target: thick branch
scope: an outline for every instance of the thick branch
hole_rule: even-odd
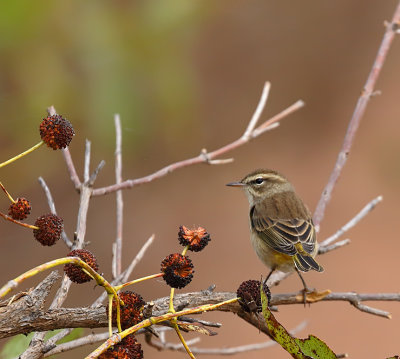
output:
[[[24,297],[11,305],[0,309],[0,338],[5,338],[21,333],[25,334],[31,331],[42,331],[66,328],[92,328],[107,327],[106,307],[64,308],[57,308],[44,311],[35,311],[32,316],[31,306],[19,303]],[[390,313],[362,304],[367,301],[395,301],[400,302],[400,293],[369,293],[339,292],[329,294],[320,301],[347,301],[361,311],[383,317],[390,318]],[[226,292],[218,292],[202,291],[177,295],[174,299],[174,305],[178,308],[191,308],[206,304],[215,304],[235,297],[236,293]],[[233,303],[220,308],[219,310],[234,313],[263,332],[268,334],[267,328],[262,324],[266,322],[254,314],[244,312],[238,303]],[[271,306],[294,304],[304,304],[303,293],[296,293],[278,294],[272,295]],[[157,316],[168,312],[169,304],[169,297],[165,297],[154,300],[153,315]],[[13,305],[25,308],[17,310],[23,313],[31,316],[22,321],[20,316],[9,314],[15,312]]]

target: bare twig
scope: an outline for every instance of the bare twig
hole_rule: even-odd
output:
[[[155,237],[154,233],[145,243],[139,251],[126,270],[122,273],[112,282],[112,285],[118,285],[122,283],[127,281],[133,270],[140,261],[144,256],[147,250],[153,242]],[[107,294],[103,292],[96,300],[92,305],[92,307],[95,307],[99,305],[104,301],[107,296]]]
[[[350,239],[344,239],[346,240],[339,241],[331,245],[328,245],[320,246],[318,250],[318,254],[324,254],[336,249],[340,248],[351,243]]]
[[[353,227],[371,211],[375,208],[375,206],[383,200],[383,196],[378,196],[367,204],[360,212],[341,228],[334,234],[326,239],[322,242],[320,244],[321,247],[327,246],[334,242],[346,232]]]
[[[112,271],[114,279],[118,277],[121,273],[122,253],[122,243],[123,221],[123,200],[122,191],[118,190],[116,193],[116,238],[113,247]],[[120,117],[117,113],[114,117],[116,136],[115,164],[115,174],[116,184],[119,185],[122,181],[122,154],[121,147],[122,143],[121,124]]]
[[[84,182],[87,183],[89,182],[90,174],[90,168],[91,150],[91,142],[87,139],[86,138],[85,144],[85,148],[84,167]]]
[[[42,177],[39,177],[38,180],[41,186],[45,193],[48,203],[51,213],[55,214],[56,215],[57,214],[54,201],[51,194],[50,190]],[[68,248],[72,248],[73,243],[70,241],[67,235],[63,229],[61,236],[63,240]]]
[[[320,199],[314,214],[314,222],[318,229],[324,215],[325,209],[331,197],[332,192],[346,162],[355,136],[362,118],[365,112],[369,100],[374,93],[374,88],[384,63],[392,42],[396,34],[400,20],[400,3],[399,1],[391,22],[387,27],[373,65],[357,103],[348,127],[343,143],[333,170],[326,186],[323,191]]]
[[[94,189],[92,195],[95,196],[108,194],[118,190],[130,188],[142,184],[147,183],[160,178],[177,169],[200,163],[217,164],[222,164],[227,162],[231,162],[231,159],[225,160],[216,160],[214,159],[244,144],[257,137],[263,133],[276,127],[276,122],[281,120],[300,108],[305,104],[301,101],[298,102],[276,115],[248,133],[254,126],[261,114],[265,104],[269,86],[267,84],[264,88],[262,96],[255,112],[250,122],[242,136],[237,140],[212,152],[207,152],[204,148],[198,156],[171,164],[147,176],[140,178],[123,181],[119,184],[115,184],[105,187]]]
[[[252,134],[259,119],[265,107],[268,98],[271,85],[270,82],[266,82],[264,86],[260,100],[252,117],[243,135],[244,138],[249,138],[251,134]]]
[[[191,351],[195,354],[220,355],[232,355],[240,353],[258,350],[268,348],[277,344],[278,343],[274,341],[270,340],[265,342],[238,346],[234,347],[218,348],[201,348],[191,347]],[[150,340],[151,338],[149,336],[149,340],[145,340],[149,345],[154,347],[159,350],[165,350],[165,349],[184,352],[185,350],[180,343],[175,344],[164,341],[160,341]],[[296,327],[289,332],[293,335],[299,332],[305,328],[308,322],[303,321]]]
[[[78,175],[77,174],[75,167],[73,163],[71,155],[67,146],[66,148],[62,149],[62,153],[67,166],[67,169],[70,175],[70,178],[74,185],[77,190],[80,188],[81,182]],[[57,113],[54,107],[55,106],[51,106],[47,108],[47,111],[50,116],[56,115]]]
[[[70,176],[70,178],[76,190],[80,190],[81,184],[81,182],[75,168],[70,152],[68,147],[64,149],[62,149],[62,153]]]
[[[279,121],[287,116],[303,107],[306,104],[301,100],[299,100],[293,104],[286,109],[274,116],[254,130],[252,137],[254,138],[271,129],[276,127],[280,123],[277,121]]]
[[[93,333],[83,337],[64,343],[60,344],[56,347],[49,351],[44,354],[44,357],[47,357],[64,352],[80,347],[87,345],[92,344],[98,343],[103,341],[109,337],[108,331],[101,333],[95,334]],[[172,328],[166,327],[164,328],[158,328],[158,332],[168,331]],[[138,334],[145,332],[143,331],[138,331]]]
[[[105,340],[109,337],[109,333],[108,332],[105,332],[96,334],[92,333],[92,334],[86,336],[66,343],[60,344],[56,347],[49,351],[43,356],[47,357],[64,352],[83,346],[91,344],[94,344]]]

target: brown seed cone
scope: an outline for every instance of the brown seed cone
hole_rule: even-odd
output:
[[[132,291],[126,291],[118,293],[120,298],[125,304],[120,306],[120,316],[121,326],[123,330],[124,330],[140,322],[143,318],[143,314],[142,314],[144,306],[146,303],[140,295]],[[114,297],[112,305],[112,322],[114,326],[117,326],[117,305]],[[108,304],[106,308],[108,314]]]
[[[141,344],[137,342],[136,337],[132,334],[126,337],[119,343],[110,348],[105,352],[100,355],[99,358],[106,359],[116,358],[123,359],[143,359],[143,352],[141,348]]]
[[[161,264],[161,270],[164,274],[163,278],[170,287],[177,288],[182,288],[189,284],[193,277],[194,269],[193,271],[194,266],[188,256],[184,256],[178,253],[174,253],[176,254],[171,254],[164,259]]]
[[[54,245],[56,241],[60,238],[63,228],[63,219],[53,214],[48,214],[38,217],[34,225],[39,228],[33,230],[34,238],[39,241],[42,245],[46,246],[50,246]]]
[[[262,307],[260,290],[261,282],[257,280],[248,280],[243,282],[242,282],[237,290],[237,296],[240,297],[239,303],[243,309],[247,312],[262,312]],[[263,288],[268,298],[268,303],[271,299],[271,294],[268,286],[264,282]]]
[[[131,353],[129,349],[118,344],[108,349],[103,353],[98,356],[99,359],[130,359],[134,358]]]
[[[64,271],[71,281],[79,284],[87,282],[93,279],[87,274],[77,265],[71,263],[67,263],[64,267]],[[78,249],[74,250],[67,254],[67,256],[72,257],[78,257],[88,264],[91,268],[97,272],[98,268],[98,264],[96,259],[94,255],[89,251],[85,249]]]
[[[179,227],[178,237],[180,244],[184,246],[189,246],[189,250],[196,252],[201,251],[208,243],[211,239],[209,235],[204,228],[200,227],[191,230],[184,226]]]
[[[141,345],[133,334],[131,334],[124,338],[120,343],[124,347],[128,348],[131,353],[132,357],[132,359],[142,359],[143,357],[143,352],[141,346]]]
[[[54,150],[64,148],[68,146],[71,142],[72,138],[75,134],[74,130],[70,122],[59,115],[53,115],[43,119],[40,125],[40,134],[41,138],[48,146]]]
[[[30,214],[31,208],[29,201],[25,198],[18,198],[15,202],[10,205],[8,213],[10,217],[11,217],[16,220],[21,220],[26,219],[29,214]]]

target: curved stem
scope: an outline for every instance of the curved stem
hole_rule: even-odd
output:
[[[134,284],[150,279],[161,277],[165,274],[163,273],[159,273],[155,274],[144,277],[127,282],[118,286],[116,286],[113,288],[117,291],[121,290],[121,289],[133,284]]]
[[[193,359],[195,359],[195,357],[188,346],[179,328],[179,327],[176,322],[176,316],[171,322],[182,344],[189,356]]]
[[[0,213],[0,217],[2,217],[6,220],[7,220],[11,222],[27,228],[34,229],[39,229],[39,227],[25,223],[19,221],[14,219],[11,217],[1,212]]]
[[[176,288],[171,288],[169,303],[169,313],[175,313],[174,305],[173,304],[173,300],[175,289]]]
[[[29,149],[10,159],[2,163],[0,163],[0,168],[1,168],[19,159],[32,152],[45,143],[42,141],[40,141],[40,142]]]
[[[185,246],[185,247],[182,252],[182,255],[185,256],[189,248],[189,245]]]
[[[4,191],[6,195],[12,203],[15,203],[15,201],[9,193],[1,182],[0,181],[0,186],[3,191]]]
[[[115,297],[111,294],[108,294],[108,323],[109,337],[111,337],[113,333],[112,330],[112,311],[113,297]]]

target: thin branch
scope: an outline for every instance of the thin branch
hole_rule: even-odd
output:
[[[265,107],[268,98],[271,85],[270,82],[266,82],[264,86],[260,100],[252,117],[243,135],[244,138],[249,138],[251,134],[252,134],[257,123]]]
[[[38,180],[41,186],[45,193],[48,203],[51,213],[52,213],[56,215],[57,214],[54,201],[49,188],[48,187],[45,181],[42,177],[39,177]],[[67,235],[63,229],[61,236],[63,240],[68,248],[72,248],[73,243],[70,241]]]
[[[314,222],[318,229],[324,215],[326,207],[330,200],[334,188],[345,164],[353,143],[354,138],[364,114],[368,103],[371,97],[374,93],[374,89],[384,63],[393,40],[396,34],[400,20],[400,2],[399,2],[393,16],[391,23],[386,26],[386,30],[371,70],[357,103],[348,127],[343,143],[333,170],[326,186],[323,191],[320,199],[314,214]]]
[[[79,347],[91,344],[95,344],[99,342],[106,340],[109,336],[108,330],[107,332],[100,333],[96,334],[93,333],[84,337],[65,343],[57,345],[58,346],[49,351],[44,354],[44,357],[48,357],[57,354],[65,352]]]
[[[284,118],[303,107],[306,104],[301,100],[299,100],[278,114],[266,121],[264,123],[254,130],[253,135],[252,133],[253,138],[257,137],[267,131],[271,130],[271,129],[276,127],[279,125],[279,121]]]
[[[70,176],[70,178],[76,190],[79,190],[82,182],[80,180],[73,162],[71,154],[68,147],[62,149],[62,153]]]
[[[216,160],[214,159],[244,144],[257,137],[263,133],[276,127],[276,122],[281,120],[300,108],[305,105],[302,101],[298,101],[293,105],[266,121],[250,133],[250,135],[246,135],[246,132],[237,140],[214,151],[208,153],[204,148],[198,156],[171,164],[145,177],[123,181],[119,184],[115,184],[105,187],[94,189],[92,195],[96,196],[108,194],[118,190],[130,188],[161,178],[170,173],[178,169],[199,163],[220,164],[233,161],[231,159],[225,160]],[[263,100],[265,96],[262,96],[259,105],[259,109],[252,118],[247,128],[251,128],[253,123],[263,108]]]
[[[123,222],[123,200],[122,191],[118,190],[116,193],[116,238],[113,247],[112,269],[113,279],[117,278],[121,274],[122,260],[122,244]],[[122,181],[122,152],[121,148],[122,144],[122,140],[121,125],[120,117],[117,113],[114,117],[115,128],[116,132],[116,139],[115,162],[115,174],[116,184],[119,185]]]
[[[47,357],[64,352],[66,352],[86,345],[99,343],[107,339],[109,335],[108,331],[96,334],[92,333],[83,337],[64,343],[58,345],[54,348],[44,354],[44,357]],[[172,330],[168,326],[163,328],[158,328],[158,332],[162,332]],[[146,331],[140,330],[138,334],[144,333]]]
[[[234,347],[218,348],[201,348],[191,347],[191,351],[195,354],[220,355],[232,355],[240,353],[252,351],[259,350],[271,347],[277,344],[277,342],[270,340],[265,342],[264,342],[238,346]],[[159,350],[165,350],[165,349],[184,352],[185,350],[180,343],[175,344],[164,341],[146,340],[149,345]],[[306,327],[307,323],[305,320],[296,327],[289,332],[293,335],[303,330]],[[151,339],[151,337],[148,338]]]
[[[63,149],[62,148],[62,153],[67,166],[67,169],[70,175],[70,178],[73,183],[75,187],[75,189],[79,189],[81,184],[81,182],[78,175],[76,170],[70,153],[68,147],[67,147]],[[56,110],[55,110],[54,106],[47,107],[47,111],[50,116],[53,116],[57,114]]]
[[[89,182],[90,174],[90,168],[91,150],[91,142],[87,139],[86,139],[85,143],[85,147],[84,166],[84,182],[87,183]]]
[[[375,206],[383,200],[383,196],[378,196],[367,204],[360,212],[341,228],[334,234],[326,239],[322,242],[320,244],[321,248],[329,245],[335,241],[340,237],[346,232],[353,227],[375,208]]]
[[[346,240],[339,241],[331,245],[327,245],[321,246],[319,247],[318,252],[319,255],[328,253],[329,252],[342,247],[351,243],[350,239],[344,239]]]
[[[94,184],[100,171],[105,165],[105,161],[103,160],[101,160],[95,169],[89,177],[89,179],[87,183],[88,186],[92,187]]]
[[[126,270],[117,278],[110,284],[115,285],[113,286],[118,285],[127,281],[133,270],[136,266],[141,260],[144,256],[147,250],[153,242],[155,237],[154,233],[145,243],[139,251]],[[107,295],[104,291],[96,300],[92,305],[92,307],[95,307],[99,305],[104,301],[107,296]]]

